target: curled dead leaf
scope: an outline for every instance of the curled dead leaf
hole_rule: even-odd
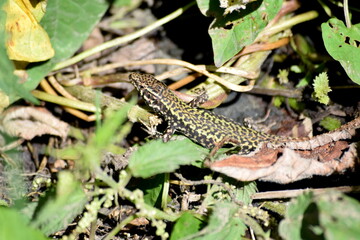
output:
[[[62,121],[56,118],[49,112],[46,109],[37,107],[14,107],[7,110],[1,114],[0,119],[0,130],[10,135],[20,137],[29,140],[36,136],[40,136],[46,134],[58,136],[63,138],[67,136],[69,131],[69,125],[65,122]]]
[[[281,151],[278,149],[269,149],[264,147],[253,156],[246,156],[234,155],[219,161],[211,163],[209,167],[213,170],[234,178],[240,181],[249,181],[258,180],[275,182],[284,184],[289,183],[317,175],[326,176],[336,172],[341,172],[348,168],[354,167],[357,157],[356,147],[354,143],[349,145],[343,141],[325,145],[311,151],[302,151],[285,148],[282,151],[282,155],[278,156]]]

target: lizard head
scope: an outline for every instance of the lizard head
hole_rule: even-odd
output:
[[[149,74],[130,73],[129,78],[131,82],[134,86],[140,93],[142,97],[149,95],[151,95],[154,97],[160,97],[164,90],[168,87],[163,83],[156,79],[153,75]]]
[[[161,99],[163,98],[164,91],[167,91],[167,86],[163,83],[156,79],[153,75],[149,74],[132,73],[128,76],[130,81],[139,92],[140,94],[148,105],[156,110],[158,110],[155,108],[158,108],[161,103]]]

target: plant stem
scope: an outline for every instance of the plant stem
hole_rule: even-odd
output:
[[[131,215],[129,216],[118,224],[104,239],[104,240],[108,240],[113,239],[114,236],[125,226],[137,217],[135,215]]]
[[[351,28],[351,23],[349,13],[348,4],[348,0],[344,0],[343,6],[344,4],[344,10],[345,20],[347,28]]]
[[[33,96],[41,100],[42,100],[53,103],[73,108],[90,112],[96,112],[96,108],[93,104],[79,101],[65,98],[60,96],[53,95],[48,93],[36,90],[34,90],[31,92]]]
[[[289,29],[293,26],[303,22],[311,20],[317,17],[318,17],[318,12],[314,11],[310,11],[305,13],[297,15],[285,21],[275,25],[266,30],[263,34],[259,34],[259,35],[257,38],[257,40],[259,40],[263,38],[265,36],[271,36],[279,32]]]

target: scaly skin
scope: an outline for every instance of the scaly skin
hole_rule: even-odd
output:
[[[209,149],[213,148],[219,144],[230,144],[241,147],[241,152],[249,152],[254,150],[263,142],[270,142],[274,143],[283,142],[287,139],[291,139],[268,134],[246,127],[232,120],[220,115],[217,115],[209,111],[193,107],[194,104],[188,104],[179,99],[173,92],[168,89],[166,85],[158,80],[151,74],[130,73],[129,77],[130,81],[136,88],[145,101],[148,106],[152,108],[155,112],[164,117],[168,123],[168,127],[163,137],[165,142],[169,140],[174,132],[178,131],[195,142]]]

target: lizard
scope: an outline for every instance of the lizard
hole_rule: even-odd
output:
[[[163,141],[167,143],[176,130],[190,139],[206,148],[211,149],[225,144],[229,144],[240,147],[240,153],[247,154],[257,149],[263,143],[269,143],[268,146],[289,146],[290,148],[309,149],[326,144],[326,143],[340,139],[350,138],[352,134],[350,132],[351,129],[359,127],[359,120],[354,120],[344,125],[337,131],[333,131],[336,136],[331,136],[325,140],[321,138],[298,138],[268,134],[243,125],[233,120],[204,109],[196,108],[206,100],[203,94],[196,98],[189,103],[184,102],[179,98],[162,82],[156,79],[152,74],[130,73],[129,80],[139,92],[145,103],[166,120],[168,124],[163,136]],[[295,143],[305,141],[309,141],[309,143],[301,146]]]

